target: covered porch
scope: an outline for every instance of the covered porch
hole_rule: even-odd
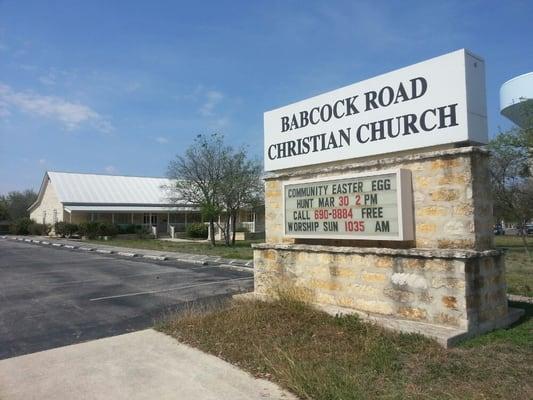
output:
[[[115,224],[121,226],[129,226],[131,225],[144,227],[151,232],[154,228],[158,235],[178,236],[185,233],[188,225],[195,223],[203,222],[200,212],[196,209],[192,207],[158,207],[136,206],[105,206],[75,205],[66,205],[64,208],[65,213],[64,218],[65,221],[78,224],[84,222],[106,222]]]

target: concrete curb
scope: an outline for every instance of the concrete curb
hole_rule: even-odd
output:
[[[518,295],[508,294],[507,296],[509,301],[526,303],[533,304],[533,297],[530,297]]]
[[[253,272],[253,268],[249,267],[241,266],[237,265],[225,264],[220,264],[219,266],[221,267],[228,268],[240,271],[249,272]]]
[[[164,261],[168,259],[168,257],[166,256],[161,256],[155,255],[145,254],[141,257],[154,260]]]
[[[77,249],[84,251],[94,251],[95,249],[96,248],[86,247],[80,247]]]
[[[202,265],[208,265],[208,261],[189,259],[185,258],[177,257],[170,256],[169,259],[181,262],[197,264]]]
[[[128,257],[138,257],[139,255],[139,254],[131,252],[124,252],[120,251],[115,253],[118,255]]]
[[[205,266],[210,265],[239,270],[244,271],[253,271],[253,260],[227,259],[217,256],[209,256],[197,254],[178,253],[170,254],[154,254],[137,252],[123,251],[118,248],[113,250],[105,248],[82,246],[76,245],[71,242],[64,243],[13,236],[0,236],[0,238],[5,239],[14,240],[43,245],[50,245],[58,248],[62,247],[71,250],[77,250],[89,252],[94,252],[107,255],[114,254],[125,257],[138,257],[158,261],[174,261]]]
[[[113,254],[113,251],[105,249],[101,249],[97,248],[96,251],[97,253],[106,254]]]

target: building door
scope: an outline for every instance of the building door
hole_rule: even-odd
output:
[[[160,221],[158,225],[158,232],[167,232],[168,224],[168,216],[166,215],[161,215]]]

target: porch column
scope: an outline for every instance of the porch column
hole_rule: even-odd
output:
[[[170,212],[167,212],[167,233],[171,232],[170,231]]]
[[[131,213],[131,223],[133,226],[134,222],[134,215],[135,214]]]
[[[112,213],[112,222],[114,225],[114,213]]]
[[[256,218],[256,214],[257,216],[256,212],[253,212],[253,219],[252,232],[255,232]]]

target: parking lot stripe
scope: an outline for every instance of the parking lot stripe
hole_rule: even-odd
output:
[[[124,280],[132,278],[148,276],[158,276],[170,274],[178,274],[182,272],[174,270],[172,271],[167,271],[151,272],[135,274],[128,275],[122,276],[116,281],[124,282]],[[57,287],[73,285],[79,284],[94,283],[98,283],[103,281],[100,279],[91,279],[89,280],[85,280],[71,281],[55,283],[46,283],[42,285],[46,286],[50,286]],[[108,280],[106,283],[110,283]]]
[[[236,278],[204,283],[176,287],[164,289],[141,292],[130,293],[119,295],[110,296],[95,298],[90,299],[90,301],[95,301],[108,300],[117,298],[128,297],[166,292],[168,292],[183,289],[187,289],[204,286],[213,285],[222,283],[240,281],[249,280],[253,280],[253,277],[245,277],[243,278]]]

